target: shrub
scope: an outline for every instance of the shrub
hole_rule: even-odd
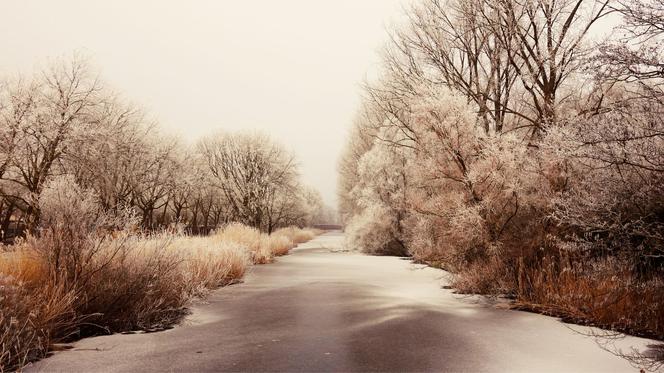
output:
[[[398,231],[394,216],[388,208],[378,205],[373,205],[366,208],[359,214],[350,219],[345,229],[346,235],[346,245],[349,247],[357,248],[366,253],[377,255],[391,255],[402,256],[407,255],[404,245],[399,239]]]
[[[358,181],[351,191],[357,211],[346,223],[347,245],[358,248],[366,253],[378,255],[389,255],[404,256],[408,255],[405,245],[405,232],[403,224],[409,215],[406,206],[406,189],[407,159],[405,154],[392,147],[386,146],[378,141],[374,141],[373,147],[367,151],[358,159],[357,171]],[[396,135],[388,130],[384,130],[377,134],[379,138],[395,139]]]

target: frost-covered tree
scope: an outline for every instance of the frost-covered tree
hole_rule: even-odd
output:
[[[357,202],[352,196],[351,191],[360,180],[357,167],[360,159],[373,145],[373,139],[371,136],[374,130],[371,124],[372,111],[367,105],[356,117],[347,142],[339,160],[338,167],[339,179],[337,188],[338,192],[339,206],[339,216],[342,223],[346,223],[359,209]]]
[[[40,219],[39,197],[46,183],[52,175],[62,172],[62,162],[67,155],[82,144],[87,131],[93,130],[99,124],[95,121],[94,110],[99,105],[102,89],[100,83],[83,61],[78,58],[67,62],[60,61],[37,73],[31,78],[10,83],[6,94],[2,118],[3,136],[2,153],[2,195],[5,202],[17,207],[24,213],[29,229],[35,229]]]
[[[648,82],[641,87],[656,89],[662,95],[661,84],[661,79],[664,79],[664,5],[661,0],[631,0],[629,1],[617,1],[611,4],[613,10],[622,16],[623,22],[615,32],[617,36],[602,45],[596,59],[597,63],[592,66],[603,79],[631,82]]]
[[[227,133],[204,139],[199,145],[199,149],[205,160],[209,171],[215,180],[214,184],[225,200],[231,212],[233,219],[269,232],[280,226],[294,224],[301,221],[307,212],[303,210],[302,200],[300,194],[301,188],[293,156],[282,147],[265,135],[254,133]]]
[[[568,188],[556,200],[555,219],[560,225],[573,227],[579,233],[565,237],[576,243],[577,250],[618,257],[638,273],[664,272],[664,266],[661,259],[664,254],[664,222],[661,217],[664,210],[664,125],[660,119],[664,114],[664,105],[658,103],[645,94],[640,98],[633,97],[629,90],[637,87],[625,87],[623,91],[613,90],[605,112],[567,123],[549,135],[545,146],[563,156],[573,176],[567,180]]]
[[[361,249],[366,252],[378,254],[406,255],[405,236],[403,224],[407,217],[406,196],[408,184],[407,167],[407,159],[401,148],[392,147],[376,140],[371,148],[360,157],[357,166],[357,173],[358,181],[350,192],[356,206],[352,216],[346,223],[346,231],[348,239],[348,245]]]

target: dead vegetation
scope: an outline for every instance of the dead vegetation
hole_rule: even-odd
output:
[[[186,312],[186,307],[193,297],[204,296],[213,289],[239,281],[252,263],[259,264],[270,262],[274,256],[287,254],[294,244],[287,236],[262,234],[254,229],[233,223],[216,234],[203,237],[193,237],[175,233],[137,233],[129,229],[108,233],[98,225],[109,220],[101,216],[92,224],[83,224],[82,220],[69,220],[44,228],[39,236],[30,236],[12,246],[2,248],[0,262],[0,371],[13,371],[26,363],[45,356],[53,343],[73,340],[87,336],[134,330],[157,330],[169,327],[178,322]],[[294,228],[288,230],[302,238],[313,238],[311,231]]]

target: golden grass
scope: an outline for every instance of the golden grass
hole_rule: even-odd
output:
[[[74,312],[75,294],[49,276],[45,265],[34,252],[21,249],[13,252],[0,252],[0,372],[17,370],[26,363],[41,357],[47,353],[56,329],[66,334],[70,331],[71,321],[75,316]]]
[[[29,283],[37,282],[46,276],[47,268],[43,261],[39,258],[39,254],[33,250],[21,249],[9,252],[2,252],[0,247],[0,274],[13,277],[17,281]]]
[[[231,223],[220,230],[214,235],[215,239],[228,242],[234,242],[247,248],[251,255],[252,262],[255,264],[264,264],[272,262],[275,256],[287,255],[289,251],[298,244],[309,241],[322,232],[311,229],[303,229],[296,227],[281,228],[269,235],[261,232],[257,229],[237,223]]]
[[[304,229],[292,226],[290,227],[281,228],[272,233],[276,236],[285,236],[291,240],[295,245],[306,242],[312,239],[323,232],[315,229],[306,228]]]
[[[230,223],[214,235],[214,239],[224,242],[233,242],[246,248],[250,254],[252,262],[255,264],[264,264],[272,262],[273,256],[269,246],[265,244],[265,234],[261,233],[258,229],[238,223]]]
[[[173,251],[181,257],[185,281],[190,284],[190,292],[198,296],[204,295],[209,290],[236,282],[243,277],[250,262],[249,254],[245,248],[238,244],[231,242],[226,242],[215,240],[210,237],[178,237],[168,244],[168,249]]]
[[[273,234],[263,238],[263,245],[267,246],[269,251],[275,256],[280,256],[287,255],[291,249],[295,246],[293,242],[289,237],[282,235]]]
[[[184,308],[193,297],[203,296],[213,289],[239,281],[251,263],[259,264],[271,262],[275,256],[284,255],[297,243],[314,237],[315,231],[288,228],[277,234],[267,235],[253,228],[234,223],[227,226],[215,234],[205,237],[193,237],[177,234],[165,233],[146,235],[122,231],[111,234],[85,235],[70,227],[45,230],[40,237],[30,237],[10,247],[0,247],[0,372],[18,369],[27,362],[43,357],[52,343],[91,335],[138,329],[154,329],[168,326],[178,321],[184,313]]]
[[[183,309],[192,297],[204,295],[212,289],[235,282],[243,276],[249,263],[249,255],[244,247],[210,237],[187,237],[178,235],[162,234],[146,236],[123,233],[102,237],[71,237],[57,230],[38,238],[31,237],[13,246],[0,248],[0,372],[17,369],[27,362],[44,356],[52,342],[71,339],[93,334],[168,326],[183,316]],[[56,258],[53,253],[64,253],[64,244],[68,251]]]

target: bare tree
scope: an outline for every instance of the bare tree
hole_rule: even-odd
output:
[[[75,148],[85,130],[95,125],[90,112],[98,105],[101,85],[82,60],[76,59],[70,62],[60,62],[43,71],[29,83],[19,81],[11,96],[11,114],[6,117],[10,128],[3,151],[4,155],[3,177],[9,185],[3,189],[3,194],[16,201],[25,211],[29,228],[34,229],[38,223],[40,214],[38,199],[44,185],[48,179],[61,165],[62,158],[71,150]],[[8,189],[15,191],[9,197]]]
[[[594,56],[589,68],[595,75],[599,81],[612,84],[618,83],[635,83],[641,91],[637,94],[661,101],[664,90],[664,4],[661,0],[635,0],[631,1],[616,1],[611,8],[623,18],[623,23],[614,31],[618,36],[610,41],[600,45],[599,52]],[[597,106],[602,106],[605,102],[600,100]]]
[[[143,148],[133,155],[138,165],[137,173],[133,174],[131,200],[131,204],[140,209],[142,216],[142,225],[148,228],[153,228],[156,223],[154,213],[163,208],[167,209],[172,188],[172,181],[176,175],[177,164],[175,158],[177,143],[170,139],[156,136],[143,143]]]
[[[387,77],[380,85],[371,87],[370,93],[400,126],[408,125],[396,111],[404,109],[402,99],[416,94],[415,88],[424,84],[445,86],[466,96],[469,101],[475,104],[480,125],[486,133],[499,133],[505,130],[528,128],[532,138],[537,137],[543,128],[555,122],[558,109],[566,97],[560,92],[566,81],[578,68],[588,51],[584,42],[593,25],[610,11],[607,0],[601,2],[578,0],[551,1],[547,0],[512,0],[486,1],[426,0],[409,11],[409,27],[395,32],[385,58]]]
[[[402,31],[397,31],[393,37],[392,47],[386,51],[386,66],[393,78],[401,82],[401,90],[406,89],[411,90],[422,82],[445,85],[462,93],[478,106],[478,116],[485,131],[501,132],[509,115],[515,112],[511,98],[512,90],[517,77],[515,66],[510,63],[507,43],[511,43],[508,35],[503,41],[493,26],[499,18],[498,9],[493,8],[490,2],[479,0],[468,1],[444,0],[428,0],[414,7],[409,14],[410,18],[409,27]]]
[[[497,2],[496,9],[501,17],[495,27],[507,51],[510,64],[516,69],[521,85],[529,98],[528,102],[534,114],[530,119],[533,135],[537,135],[543,128],[554,123],[557,116],[557,107],[563,98],[559,96],[560,88],[573,72],[578,71],[581,58],[588,52],[583,42],[593,25],[611,10],[608,6],[609,0],[596,1],[572,0],[557,1],[541,0],[534,1],[507,0]]]
[[[216,180],[216,184],[226,200],[234,216],[240,221],[258,228],[270,231],[280,223],[287,212],[293,212],[287,207],[289,200],[288,196],[294,194],[297,183],[297,175],[293,157],[280,146],[263,135],[242,133],[240,134],[223,134],[204,140],[200,143],[200,150],[206,159],[210,171]]]

